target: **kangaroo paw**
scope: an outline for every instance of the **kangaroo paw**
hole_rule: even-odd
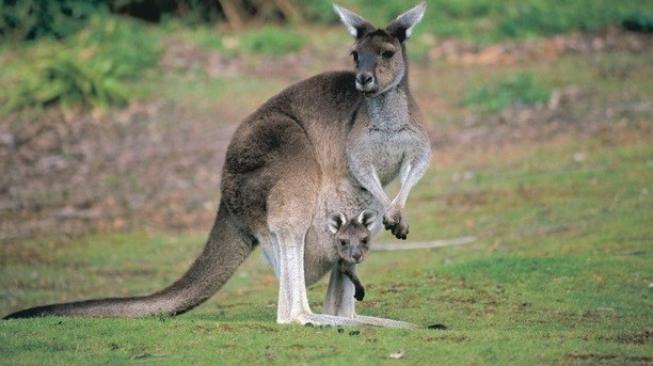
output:
[[[403,217],[402,212],[398,209],[392,208],[384,215],[383,222],[385,229],[390,231],[396,238],[404,240],[406,239],[409,232],[409,226]]]
[[[363,300],[365,295],[365,291],[363,287],[356,286],[355,291],[354,298],[359,301],[361,301]]]

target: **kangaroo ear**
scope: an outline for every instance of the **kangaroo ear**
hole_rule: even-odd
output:
[[[387,26],[386,30],[391,34],[398,38],[400,42],[403,42],[411,36],[413,28],[421,21],[425,13],[426,7],[426,2],[422,2],[411,9],[400,15],[391,23]]]
[[[345,215],[341,213],[337,213],[330,216],[328,222],[328,227],[330,231],[334,234],[336,233],[347,220]]]
[[[371,231],[375,224],[377,215],[376,211],[367,209],[361,212],[357,218],[357,221],[361,224],[365,226],[369,231]]]
[[[354,38],[359,39],[363,37],[367,32],[374,30],[374,26],[362,17],[351,11],[342,7],[337,5],[334,2],[333,7],[340,18],[342,22],[347,28],[348,31]]]

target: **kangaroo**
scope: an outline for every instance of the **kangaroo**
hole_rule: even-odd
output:
[[[221,198],[214,223],[203,251],[183,276],[169,287],[147,296],[100,299],[36,307],[9,314],[7,319],[50,315],[106,317],[138,317],[156,314],[181,314],[199,305],[219,290],[254,249],[260,245],[278,277],[279,288],[276,321],[281,324],[291,323],[323,325],[372,325],[392,327],[414,327],[411,323],[356,314],[352,283],[337,268],[338,257],[333,248],[331,234],[326,224],[332,212],[342,212],[350,217],[367,207],[383,214],[372,234],[378,233],[381,223],[397,237],[405,239],[409,228],[402,212],[410,190],[424,174],[431,157],[430,146],[418,107],[410,92],[405,44],[415,26],[423,17],[427,4],[422,3],[399,16],[385,28],[377,28],[357,14],[336,5],[335,10],[355,41],[351,53],[355,66],[353,71],[327,72],[296,83],[271,98],[243,121],[236,130],[227,149],[221,180]],[[331,271],[323,314],[313,313],[307,299],[306,286],[314,283]],[[383,189],[398,176],[401,184],[400,191],[392,201]]]
[[[369,249],[369,239],[371,235],[371,230],[375,223],[376,213],[370,210],[364,210],[354,219],[348,220],[346,216],[342,213],[335,214],[331,216],[328,223],[330,231],[334,234],[334,243],[338,253],[339,260],[337,265],[340,272],[350,279],[355,289],[354,298],[359,301],[363,301],[365,294],[365,290],[356,273],[356,265],[362,262]]]

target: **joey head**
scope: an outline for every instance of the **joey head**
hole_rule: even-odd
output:
[[[376,219],[376,212],[369,210],[364,210],[356,217],[352,219],[348,219],[343,213],[338,213],[331,216],[328,223],[329,229],[334,235],[334,243],[338,256],[338,270],[349,278],[355,287],[355,292],[354,296],[358,301],[362,301],[365,295],[365,290],[356,273],[356,265],[363,261],[369,249],[369,244],[371,236],[371,231]]]

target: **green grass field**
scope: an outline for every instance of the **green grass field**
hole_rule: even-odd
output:
[[[476,234],[478,243],[440,250],[373,253],[362,267],[361,277],[368,286],[368,296],[360,305],[360,313],[404,319],[425,326],[436,323],[446,324],[449,330],[401,330],[364,328],[358,330],[275,325],[275,278],[256,252],[223,290],[200,308],[176,318],[153,318],[136,320],[51,318],[0,322],[2,364],[92,364],[136,362],[226,364],[261,362],[278,363],[364,364],[393,363],[389,353],[400,350],[406,353],[400,362],[415,364],[646,364],[653,361],[650,327],[653,323],[653,230],[650,225],[653,220],[653,144],[628,136],[614,136],[609,142],[593,139],[561,139],[544,144],[516,146],[488,154],[473,153],[458,162],[438,165],[422,182],[408,204],[413,240]],[[67,243],[36,242],[4,254],[0,278],[3,289],[13,289],[2,297],[2,312],[21,305],[108,295],[142,293],[157,289],[175,279],[199,250],[204,236],[140,232],[90,237]],[[310,290],[310,302],[317,311],[326,286],[323,281]],[[461,183],[451,179],[458,171],[474,171],[473,177]],[[582,161],[573,158],[580,148],[588,156]]]

